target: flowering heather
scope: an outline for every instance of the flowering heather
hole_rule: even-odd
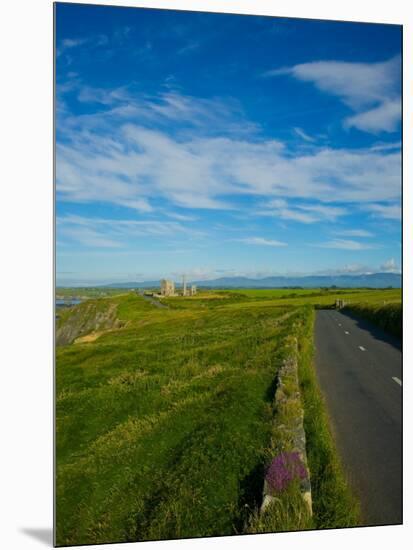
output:
[[[270,488],[274,492],[279,493],[286,489],[293,480],[298,479],[306,479],[308,475],[306,468],[299,456],[298,452],[283,452],[276,456],[272,461],[266,472],[266,480]]]

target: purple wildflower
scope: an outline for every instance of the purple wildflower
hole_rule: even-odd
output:
[[[299,456],[298,452],[282,452],[273,459],[266,472],[266,480],[271,490],[276,493],[279,493],[286,489],[293,480],[298,479],[302,480],[307,479],[308,475],[306,468]]]

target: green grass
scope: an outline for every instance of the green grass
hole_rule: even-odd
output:
[[[93,343],[64,346],[57,350],[57,541],[59,545],[172,538],[229,534],[242,531],[248,507],[252,508],[258,495],[256,471],[261,467],[271,425],[268,409],[279,360],[277,352],[285,335],[289,333],[293,315],[285,319],[286,310],[278,307],[250,312],[232,307],[182,310],[156,309],[136,295],[119,298],[118,317],[128,323],[124,327],[104,334]]]
[[[106,287],[56,287],[56,296],[60,298],[82,297],[83,299],[94,298],[98,298],[116,296],[123,294],[130,293],[129,289],[114,288]]]
[[[94,341],[58,346],[56,355],[57,421],[57,545],[66,545],[220,535],[248,532],[357,525],[357,511],[345,481],[328,427],[328,420],[312,367],[312,308],[333,305],[337,296],[347,300],[351,297],[375,303],[400,296],[400,291],[334,291],[314,290],[203,292],[194,297],[164,299],[167,308],[157,308],[133,292],[89,301],[63,312],[59,324],[82,323],[92,315],[87,304],[93,302],[97,313],[112,307],[118,324],[103,328]],[[270,457],[273,430],[275,377],[285,355],[289,337],[296,334],[300,344],[300,374],[315,513],[310,523],[299,499],[283,497],[270,513],[258,517],[255,511],[260,504],[264,468]]]
[[[314,312],[312,311],[303,326],[299,341],[299,375],[304,411],[304,426],[306,434],[307,457],[311,474],[311,480],[313,504],[313,521],[316,529],[356,526],[360,524],[360,514],[359,505],[352,493],[345,477],[331,432],[325,403],[319,388],[313,363],[313,330]]]
[[[297,346],[297,338],[312,311],[307,308],[301,308],[297,312],[291,332],[284,340],[284,345],[279,358],[286,362],[281,374],[281,379],[277,386],[277,393],[272,404],[272,422],[270,442],[266,454],[265,466],[269,466],[273,459],[281,453],[297,452],[297,427],[302,421],[303,407],[299,387],[299,382],[295,368],[298,359]],[[303,498],[302,489],[299,482],[295,482],[281,493],[277,494],[275,499],[262,511],[255,509],[248,519],[245,530],[249,533],[276,532],[302,530],[314,528],[314,523],[306,503]]]
[[[251,534],[281,532],[292,531],[302,531],[314,528],[314,523],[307,506],[302,497],[298,484],[292,484],[281,494],[269,504],[261,514],[256,509],[250,516],[245,532]]]
[[[308,306],[301,309],[295,320],[295,330],[298,337],[298,369],[301,397],[298,404],[296,399],[289,399],[288,408],[275,404],[275,423],[273,423],[271,456],[280,452],[291,450],[292,443],[286,437],[284,428],[297,414],[297,405],[304,408],[304,425],[306,436],[307,457],[311,483],[313,516],[310,517],[298,485],[290,487],[286,493],[280,495],[260,515],[256,509],[249,519],[246,531],[250,533],[270,532],[347,527],[361,525],[359,504],[352,493],[345,477],[334,441],[331,433],[325,404],[318,385],[313,363],[313,334],[314,310]],[[284,391],[289,391],[288,379]],[[291,385],[291,391],[294,395],[295,385]]]
[[[396,303],[401,301],[401,289],[328,289],[253,289],[241,290],[235,291],[244,297],[244,302],[246,307],[261,307],[266,304],[271,305],[295,306],[310,305],[317,307],[333,307],[338,299],[351,303],[357,303],[361,302],[382,304],[383,301]]]

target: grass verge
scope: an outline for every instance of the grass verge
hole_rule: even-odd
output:
[[[324,400],[319,388],[313,363],[314,348],[313,339],[314,311],[310,309],[307,316],[303,321],[299,341],[299,375],[301,392],[304,410],[304,426],[306,434],[307,448],[307,458],[310,470],[313,502],[313,524],[315,529],[338,528],[356,526],[360,525],[360,511],[359,504],[351,491],[344,474],[339,456],[329,426],[329,419]]]
[[[279,532],[301,531],[315,528],[309,512],[309,510],[302,497],[299,485],[300,484],[296,483],[291,485],[288,489],[271,502],[265,510],[261,513],[257,510],[252,514],[246,532],[251,534]]]
[[[379,304],[369,303],[358,303],[354,304],[350,304],[344,308],[358,316],[370,321],[385,331],[400,339],[402,338],[402,304],[400,303]]]
[[[299,454],[304,462],[305,469],[307,469],[302,437],[303,407],[299,387],[299,382],[297,374],[297,337],[311,312],[309,308],[301,308],[296,315],[289,334],[283,341],[283,348],[278,352],[283,365],[279,371],[279,376],[276,394],[272,404],[272,424],[270,444],[265,454],[267,466],[284,455]],[[274,494],[267,484],[266,491],[272,500],[264,509],[256,509],[251,515],[245,530],[249,533],[278,532],[304,530],[314,528],[314,523],[308,506],[303,497],[303,489],[299,479],[294,479],[286,486]],[[308,491],[309,487],[304,490]]]

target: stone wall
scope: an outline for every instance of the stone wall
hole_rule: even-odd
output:
[[[298,456],[300,461],[307,471],[307,477],[300,480],[300,488],[303,499],[307,505],[311,515],[312,513],[312,504],[310,475],[308,467],[306,451],[306,439],[303,422],[304,414],[299,387],[298,370],[298,349],[296,337],[290,337],[288,344],[288,353],[279,370],[277,378],[277,385],[274,399],[275,407],[271,443],[271,449],[274,459],[278,456]],[[260,511],[263,512],[275,497],[272,493],[267,481],[264,479],[263,498]]]

